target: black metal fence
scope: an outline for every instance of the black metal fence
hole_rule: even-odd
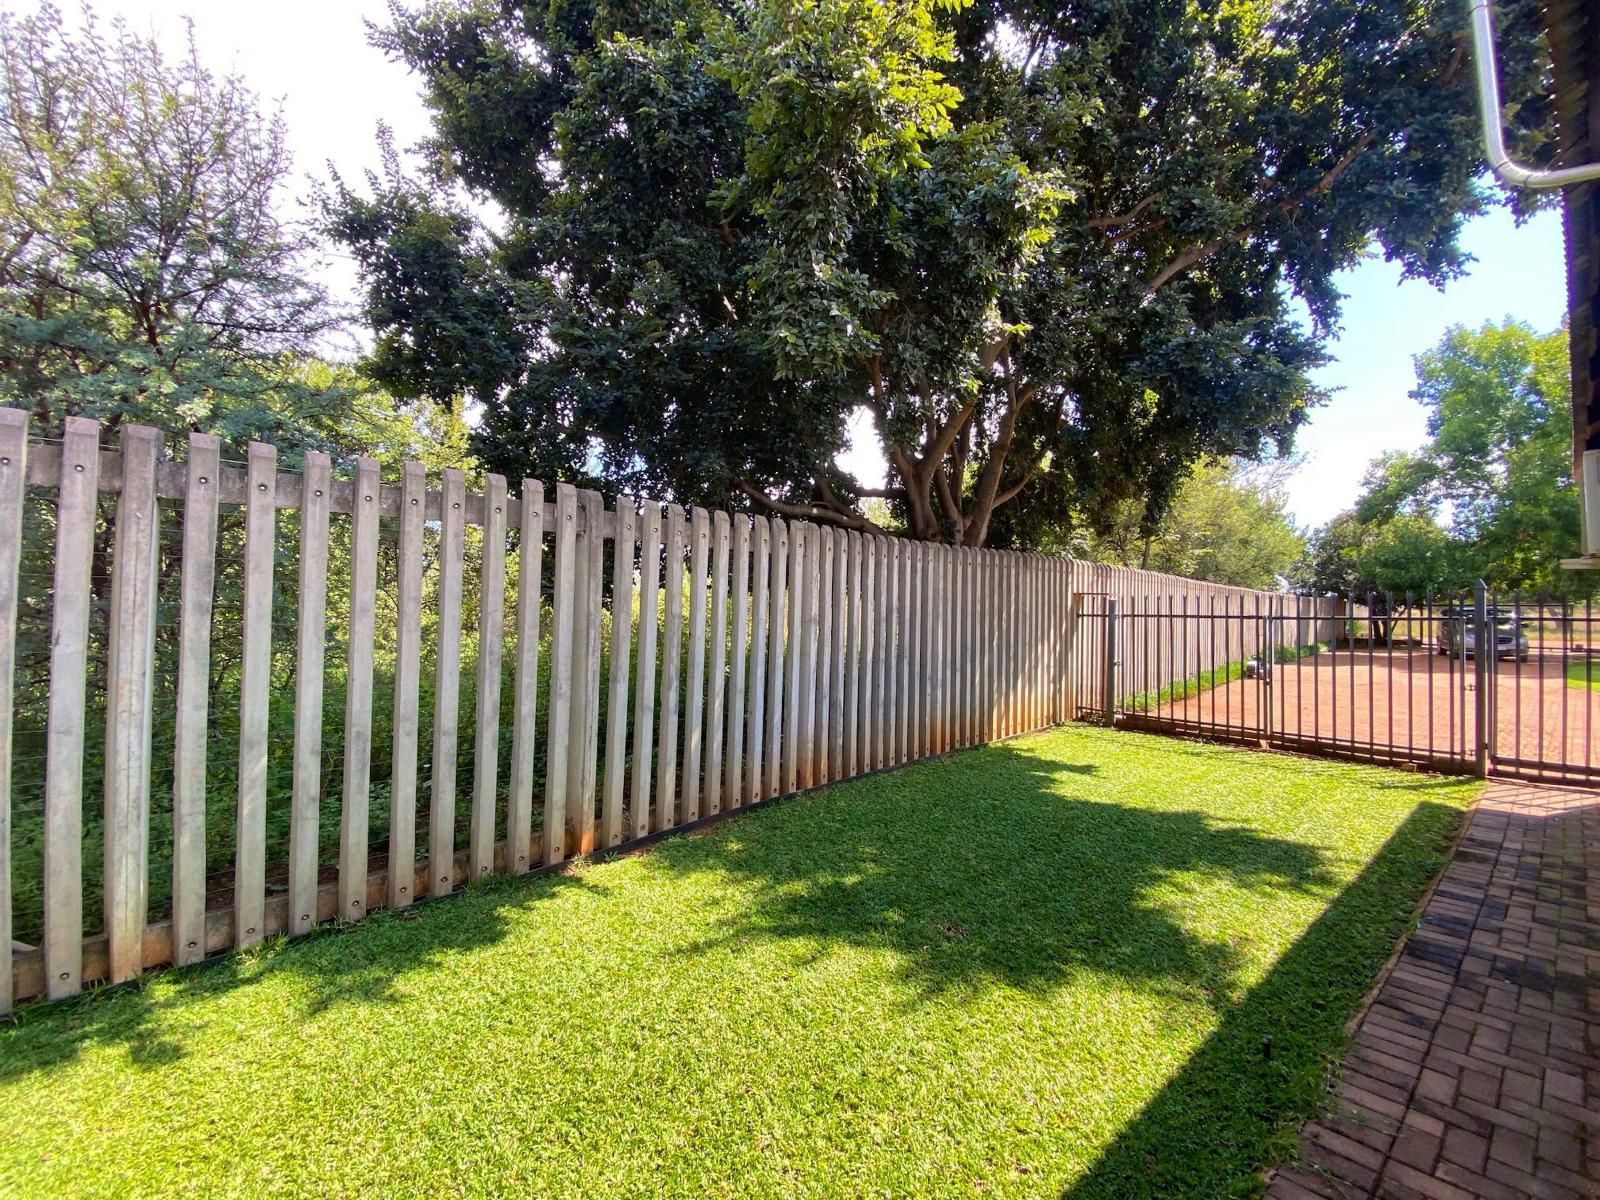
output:
[[[1600,635],[1592,602],[1544,603],[1495,596],[1482,589],[1471,597],[1400,597],[1375,593],[1354,597],[1270,596],[1181,603],[1119,605],[1111,599],[1085,603],[1091,682],[1079,690],[1081,712],[1119,725],[1446,772],[1508,775],[1564,783],[1595,783],[1600,771],[1595,709],[1600,700]]]

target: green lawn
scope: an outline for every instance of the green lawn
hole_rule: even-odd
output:
[[[1565,668],[1566,683],[1569,687],[1586,688],[1593,690],[1600,690],[1600,663],[1593,660],[1567,661]]]
[[[1240,659],[1200,672],[1196,675],[1169,683],[1156,690],[1138,692],[1124,701],[1124,707],[1135,712],[1146,711],[1195,696],[1245,677],[1246,661]],[[1289,664],[1327,652],[1321,643],[1301,647],[1278,646],[1273,654],[1277,664]]]
[[[471,894],[61,1005],[29,1007],[0,1037],[0,1194],[11,1196],[920,1196],[1215,1197],[1256,1192],[1260,1167],[1292,1152],[1296,1123],[1316,1106],[1350,1015],[1432,876],[1475,784],[1073,726],[784,801],[635,856],[551,876],[481,886]]]

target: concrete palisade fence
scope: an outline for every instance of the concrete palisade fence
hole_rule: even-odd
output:
[[[337,472],[326,456],[307,451],[300,471],[279,471],[273,446],[253,444],[243,465],[223,462],[216,439],[192,434],[182,459],[169,458],[156,431],[124,424],[108,449],[95,422],[69,418],[60,444],[29,443],[26,413],[0,409],[0,946],[0,1007],[211,955],[451,891],[478,877],[559,864],[759,801],[1032,730],[1101,709],[1106,652],[1103,616],[1108,601],[1242,607],[1261,595],[1163,575],[1041,556],[927,544],[795,522],[623,499],[609,508],[598,493],[488,475],[478,493],[453,469],[431,482],[415,462],[386,482],[371,458]],[[1143,681],[1171,668],[1171,657],[1130,644],[1119,652]]]

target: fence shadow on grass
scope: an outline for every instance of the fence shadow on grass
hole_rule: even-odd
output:
[[[1254,1195],[1262,1168],[1293,1154],[1298,1126],[1322,1097],[1328,1064],[1342,1045],[1345,1023],[1403,930],[1415,900],[1438,867],[1461,811],[1430,796],[1462,783],[1423,775],[1366,781],[1415,796],[1414,808],[1357,877],[1340,887],[1319,847],[1218,820],[1202,811],[1141,807],[1115,802],[1090,765],[1063,764],[1021,742],[976,749],[773,808],[759,818],[781,827],[723,839],[685,839],[661,846],[650,861],[660,871],[718,870],[755,885],[753,902],[723,920],[718,938],[694,948],[702,952],[753,940],[784,941],[824,956],[839,943],[890,949],[925,996],[997,984],[1044,991],[1085,972],[1119,977],[1143,989],[1209,1005],[1221,1018],[1221,1027],[1065,1195],[1068,1200]],[[1256,987],[1241,983],[1239,957],[1227,943],[1198,937],[1150,895],[1172,875],[1214,876],[1261,893],[1318,892],[1329,906]],[[1287,779],[1327,773],[1329,788],[1348,783],[1351,765],[1252,755],[1255,770],[1281,769]],[[1222,769],[1216,751],[1194,749],[1212,769]]]
[[[1337,883],[1321,848],[1218,819],[1196,809],[1141,807],[1116,800],[1121,782],[1090,761],[1062,763],[1060,742],[1039,753],[1026,741],[982,748],[798,798],[739,817],[713,836],[669,838],[640,861],[662,877],[716,871],[740,885],[740,902],[688,955],[751,942],[785,942],[820,958],[841,944],[886,949],[922,997],[1000,985],[1044,992],[1082,973],[1119,977],[1147,991],[1204,1003],[1219,1013],[1222,1025],[1066,1194],[1068,1200],[1102,1197],[1215,1197],[1248,1188],[1261,1164],[1292,1152],[1295,1128],[1320,1097],[1327,1063],[1341,1045],[1343,1024],[1390,947],[1458,814],[1429,799],[1433,778],[1381,781],[1414,792],[1417,803],[1402,826],[1257,987],[1244,989],[1239,956],[1227,942],[1198,936],[1152,894],[1172,875],[1208,876],[1269,895],[1333,892]],[[303,982],[283,1012],[283,1037],[293,1038],[298,1019],[335,1004],[385,1004],[401,998],[400,977],[457,953],[493,945],[508,935],[511,911],[573,887],[604,887],[604,880],[579,872],[486,884],[470,893],[246,956],[166,975],[158,986],[143,985],[22,1012],[18,1026],[0,1029],[0,1080],[69,1061],[90,1045],[124,1046],[134,1064],[155,1068],[185,1055],[180,1024],[157,1019],[173,1006],[288,976]],[[1330,766],[1283,757],[1285,777]]]
[[[990,746],[906,768],[773,808],[759,819],[782,825],[759,836],[686,840],[661,846],[651,857],[653,870],[716,870],[754,884],[752,901],[723,921],[718,935],[697,951],[756,938],[815,946],[819,957],[839,942],[892,949],[923,995],[991,983],[1042,990],[1083,971],[1121,976],[1142,985],[1204,999],[1235,994],[1238,957],[1230,945],[1196,936],[1149,893],[1173,874],[1193,873],[1278,892],[1330,887],[1321,849],[1187,810],[1168,810],[1118,803],[1078,782],[1098,769],[1031,753],[1023,743]]]
[[[1063,1200],[1132,1200],[1140,1197],[1205,1198],[1258,1194],[1261,1173],[1296,1154],[1299,1127],[1324,1098],[1329,1066],[1344,1044],[1344,1027],[1407,924],[1414,901],[1441,864],[1440,850],[1461,818],[1460,810],[1424,798],[1356,879],[1349,884],[1255,988],[1224,1011],[1220,1027],[1101,1155],[1091,1170],[1063,1194]],[[1413,788],[1425,798],[1433,781],[1421,776]]]
[[[557,873],[522,879],[492,878],[441,901],[426,901],[401,910],[378,910],[356,925],[320,928],[302,939],[277,941],[186,968],[154,971],[134,984],[92,989],[72,1000],[23,1007],[12,1022],[0,1023],[0,1083],[75,1059],[84,1048],[94,1045],[124,1045],[133,1064],[153,1068],[179,1059],[187,1052],[156,1020],[161,1013],[287,975],[302,983],[283,1013],[284,1036],[294,1037],[295,1022],[340,1004],[382,1004],[397,1001],[396,980],[440,957],[494,945],[508,933],[507,908],[536,902],[560,890],[589,886],[580,874]]]

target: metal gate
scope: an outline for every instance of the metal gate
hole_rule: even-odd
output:
[[[1594,710],[1600,702],[1600,649],[1591,604],[1549,604],[1497,598],[1481,588],[1467,598],[1244,596],[1121,604],[1109,597],[1080,609],[1101,627],[1084,641],[1092,677],[1079,710],[1115,725],[1453,773],[1499,774],[1569,783],[1594,783],[1600,775],[1600,748]]]

